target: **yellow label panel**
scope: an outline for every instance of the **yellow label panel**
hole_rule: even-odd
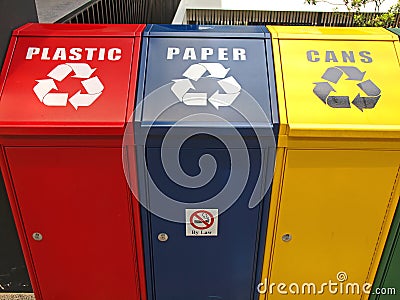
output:
[[[270,273],[267,280],[258,288],[263,292],[267,286],[270,290],[259,299],[266,295],[269,300],[294,298],[302,300],[318,298],[326,300],[343,299],[361,299],[362,291],[346,294],[346,288],[353,289],[349,284],[355,283],[362,289],[365,283],[372,283],[376,271],[370,266],[377,260],[379,261],[393,213],[397,205],[398,195],[394,190],[400,165],[400,155],[395,151],[331,150],[289,150],[287,156],[277,223]],[[308,293],[307,283],[316,284]],[[333,285],[331,291],[324,283],[329,284],[331,280]],[[278,289],[279,284],[286,284],[281,286],[282,293]],[[345,290],[340,291],[340,282]],[[335,287],[339,289],[335,294]],[[306,290],[302,291],[303,285]]]
[[[397,41],[398,37],[394,34],[383,28],[365,27],[350,27],[346,28],[309,26],[266,26],[272,34],[280,39],[293,39],[297,40],[301,39],[314,40],[353,40],[386,41]]]
[[[400,104],[399,89],[400,69],[393,42],[389,41],[313,40],[279,40],[280,59],[284,90],[284,97],[277,97],[282,107],[285,100],[290,131],[289,135],[316,136],[366,136],[379,137],[390,136],[400,136]]]

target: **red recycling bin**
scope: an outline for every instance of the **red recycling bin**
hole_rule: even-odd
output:
[[[144,270],[140,224],[139,205],[129,189],[123,168],[122,147],[123,134],[134,105],[141,33],[145,25],[77,25],[55,24],[27,24],[14,32],[0,78],[0,119],[1,167],[31,280],[37,300],[145,299]]]

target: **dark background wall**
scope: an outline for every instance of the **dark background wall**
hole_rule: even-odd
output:
[[[0,176],[0,287],[0,292],[29,292],[32,290],[22,252],[16,230],[8,200],[4,185],[3,178]]]
[[[181,0],[91,0],[81,7],[59,19],[56,23],[134,23],[142,23],[165,24],[171,23],[173,19],[178,6]]]
[[[0,0],[0,67],[2,66],[8,45],[12,30],[26,23],[31,22],[36,22],[38,21],[36,9],[35,2],[34,0]]]

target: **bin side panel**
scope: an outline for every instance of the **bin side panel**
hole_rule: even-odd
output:
[[[24,256],[25,262],[28,272],[29,278],[31,282],[32,288],[35,294],[36,299],[41,300],[41,294],[39,286],[34,268],[32,259],[25,233],[24,231],[23,224],[19,210],[17,204],[16,197],[9,170],[5,153],[5,148],[3,145],[1,148],[1,157],[0,162],[1,166],[1,170],[8,198],[12,212],[16,227],[19,239],[21,243],[22,252]]]
[[[272,268],[268,283],[296,283],[301,287],[303,283],[314,283],[319,291],[322,284],[330,280],[339,283],[336,277],[339,272],[346,272],[348,280],[344,283],[358,283],[361,288],[364,283],[373,281],[375,275],[372,266],[380,257],[379,249],[387,238],[382,232],[386,222],[392,222],[390,213],[397,204],[398,199],[392,199],[400,164],[398,152],[347,150],[288,150],[280,206],[279,218],[277,222],[276,238],[273,251]],[[323,299],[337,299],[336,295],[330,294],[326,286]],[[284,299],[285,295],[277,293],[268,296],[268,299]],[[345,299],[360,299],[360,295],[350,293]],[[286,234],[292,234],[292,240],[286,243],[282,238]],[[309,299],[310,294],[296,296],[300,299]]]
[[[398,205],[397,210],[385,248],[385,249],[374,284],[373,291],[379,288],[379,294],[371,295],[370,299],[373,300],[381,299],[379,300],[393,299],[394,295],[399,293],[400,289],[400,210]],[[386,295],[382,294],[386,292]]]
[[[384,287],[386,295],[380,295],[379,300],[393,299],[393,293],[398,294],[400,290],[400,284],[399,286],[400,278],[400,235],[397,231],[396,239],[394,245],[392,257],[390,259],[390,263],[387,270],[386,278],[382,283],[380,287],[381,291]]]
[[[135,250],[131,250],[133,243],[131,201],[122,168],[121,148],[15,148],[11,147],[6,149],[6,153],[19,207],[42,294],[44,299],[128,299],[140,299]],[[31,235],[36,232],[42,233],[43,241],[34,241]]]

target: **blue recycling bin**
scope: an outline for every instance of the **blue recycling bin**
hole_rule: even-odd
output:
[[[278,116],[270,35],[266,28],[259,26],[247,26],[148,25],[144,31],[136,106],[133,120],[139,189],[139,198],[142,205],[142,217],[145,261],[148,299],[167,300],[182,300],[227,299],[232,300],[257,299],[256,285],[260,282],[269,206],[269,189],[273,174],[278,124]]]

